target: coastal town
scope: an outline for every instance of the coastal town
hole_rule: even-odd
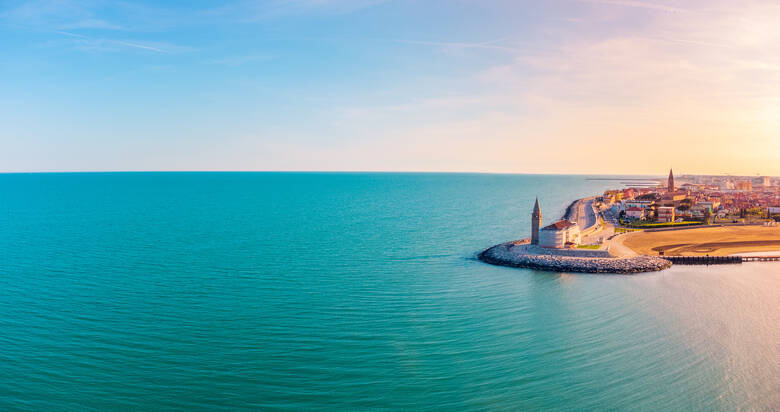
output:
[[[531,215],[531,237],[497,245],[482,252],[479,257],[487,263],[558,271],[630,273],[666,269],[673,262],[689,264],[739,263],[750,260],[780,260],[780,188],[773,177],[752,178],[721,176],[683,176],[677,181],[671,169],[667,179],[623,179],[625,188],[606,191],[602,194],[574,201],[567,209],[563,217],[545,226],[539,199],[535,201]]]
[[[607,191],[596,200],[609,210],[610,216],[617,216],[621,224],[628,227],[657,227],[662,225],[669,227],[679,224],[744,223],[768,223],[780,221],[780,188],[777,181],[767,176],[755,178],[720,176],[683,176],[681,184],[677,185],[671,169],[666,184],[655,187],[631,187]]]

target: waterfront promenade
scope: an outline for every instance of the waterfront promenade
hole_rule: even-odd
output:
[[[598,217],[595,212],[594,207],[595,197],[586,198],[575,200],[567,210],[564,216],[564,218],[578,224],[582,232],[591,231],[596,228],[599,221]]]
[[[583,198],[575,201],[568,207],[563,218],[577,223],[581,231],[581,244],[594,244],[601,243],[601,240],[606,238],[614,234],[614,226],[602,220],[595,206],[595,196],[593,197]]]

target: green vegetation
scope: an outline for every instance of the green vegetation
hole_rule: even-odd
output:
[[[697,225],[701,225],[704,223],[700,221],[669,222],[660,222],[638,221],[627,221],[620,219],[621,226],[622,225],[629,228],[644,229],[652,228],[673,227],[692,226]]]
[[[636,229],[619,227],[615,227],[614,231],[616,232],[614,233],[622,233],[631,232],[642,231],[642,229]]]
[[[598,249],[602,246],[600,245],[578,245],[577,248],[580,249]]]
[[[636,197],[636,200],[643,201],[654,201],[658,199],[658,196],[654,193],[648,193]]]
[[[704,222],[706,225],[710,225],[712,222],[712,214],[710,210],[711,209],[705,209],[704,212]]]

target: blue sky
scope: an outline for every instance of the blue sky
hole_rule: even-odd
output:
[[[0,171],[183,170],[395,170],[563,173],[657,173],[672,166],[683,172],[780,174],[780,49],[780,10],[772,1],[749,1],[736,7],[727,1],[655,2],[612,0],[496,1],[289,0],[216,2],[196,1],[142,2],[135,1],[65,0],[0,1]],[[641,155],[628,160],[615,155],[623,148],[643,147]]]

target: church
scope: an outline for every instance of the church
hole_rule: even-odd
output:
[[[578,224],[565,219],[560,220],[542,228],[541,227],[542,215],[537,197],[532,214],[531,243],[532,244],[547,248],[570,248],[580,244],[581,239],[580,230]]]

